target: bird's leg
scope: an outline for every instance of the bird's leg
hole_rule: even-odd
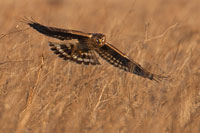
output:
[[[72,58],[74,54],[77,50],[77,46],[75,45],[71,45],[71,53],[70,54]]]
[[[79,55],[81,55],[83,51],[82,52],[81,46],[80,48],[77,42],[76,45],[71,45],[71,55],[70,53],[71,57]]]

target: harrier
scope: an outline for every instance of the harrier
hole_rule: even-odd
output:
[[[129,57],[114,46],[106,41],[106,37],[104,34],[98,33],[86,33],[81,31],[65,29],[58,28],[46,26],[39,23],[33,20],[26,19],[25,22],[27,24],[34,29],[43,34],[47,36],[59,39],[63,41],[66,40],[72,40],[76,39],[78,41],[71,43],[59,43],[49,42],[50,49],[57,55],[65,60],[69,60],[75,62],[79,64],[92,65],[100,65],[100,61],[99,63],[97,56],[96,58],[95,52],[106,61],[114,66],[124,70],[125,71],[136,74],[137,75],[152,80],[159,81],[164,78],[166,77],[158,75],[157,75],[150,72],[146,70],[139,64],[129,58]]]

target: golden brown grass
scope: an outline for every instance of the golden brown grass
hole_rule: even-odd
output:
[[[120,0],[115,0],[95,1],[89,0],[85,1],[77,0],[66,1],[62,0],[37,0],[31,1],[17,0],[1,1],[0,8],[0,32],[1,36],[0,41],[0,132],[114,132],[150,132],[155,133],[166,132],[191,132],[196,133],[200,132],[200,35],[199,0],[170,0],[166,1],[162,0],[139,0],[135,1],[129,0],[124,1]],[[85,66],[61,60],[54,55],[49,49],[47,42],[51,39],[42,35],[31,29],[3,36],[4,34],[26,28],[28,27],[19,21],[24,16],[32,17],[42,24],[65,28],[81,30],[88,32],[101,32],[106,34],[108,41],[125,52],[133,59],[152,72],[159,74],[170,75],[171,79],[158,83],[154,82],[123,71],[115,68],[100,59],[102,66]]]

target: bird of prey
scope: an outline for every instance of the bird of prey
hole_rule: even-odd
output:
[[[139,64],[132,60],[125,54],[114,46],[106,41],[106,37],[104,34],[100,33],[86,33],[81,31],[66,29],[52,27],[43,25],[33,20],[25,19],[24,18],[24,22],[37,31],[47,36],[62,40],[62,41],[67,40],[72,40],[76,39],[77,41],[78,42],[70,43],[61,43],[49,42],[50,49],[57,55],[65,60],[69,60],[75,62],[79,64],[92,65],[100,65],[100,63],[97,58],[95,53],[98,53],[98,55],[108,62],[114,66],[124,70],[125,71],[136,74],[137,75],[151,80],[160,81],[164,78],[167,78],[165,77],[160,75],[154,74],[146,70]]]

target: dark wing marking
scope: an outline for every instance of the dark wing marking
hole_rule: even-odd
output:
[[[39,32],[47,36],[55,38],[62,40],[80,39],[85,38],[90,38],[93,36],[89,33],[85,33],[80,31],[73,30],[70,30],[58,28],[46,26],[43,25],[33,21],[26,18],[23,21],[31,27],[38,31]]]
[[[165,77],[153,74],[149,72],[143,68],[142,68],[140,64],[137,63],[132,60],[122,52],[112,45],[108,43],[107,43],[99,49],[96,50],[97,53],[104,59],[108,62],[116,67],[117,67],[124,70],[135,74],[151,80],[159,81],[163,78],[167,78]]]
[[[76,45],[72,43],[65,44],[49,42],[49,46],[50,46],[52,51],[54,51],[54,53],[58,55],[58,57],[65,59],[63,60],[68,60],[73,61],[79,64],[90,65],[88,64],[94,65],[98,65],[100,64],[94,52],[95,51],[89,50],[82,51],[75,49],[77,50],[73,51],[74,47],[76,47]]]

